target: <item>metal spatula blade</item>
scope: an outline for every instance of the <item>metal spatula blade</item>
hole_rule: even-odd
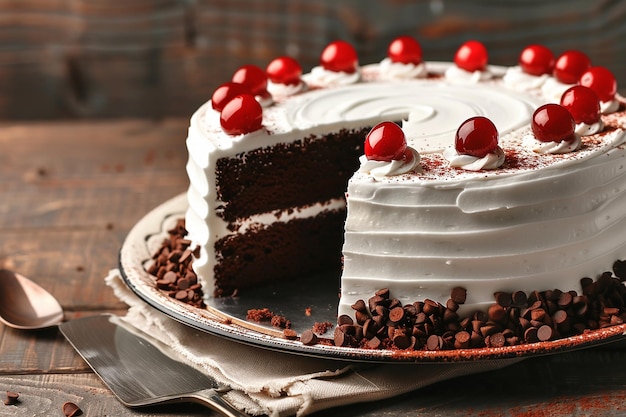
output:
[[[248,415],[236,409],[220,396],[229,389],[219,386],[214,379],[186,364],[173,359],[168,347],[155,340],[148,340],[149,336],[126,324],[115,315],[98,315],[70,321],[61,324],[59,328],[68,341],[123,404],[129,407],[137,407],[164,403],[181,402],[194,402],[203,404],[226,416],[233,417],[243,417]]]

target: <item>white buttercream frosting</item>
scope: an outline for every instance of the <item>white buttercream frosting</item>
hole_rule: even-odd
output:
[[[306,89],[306,85],[302,80],[298,83],[290,84],[276,83],[269,80],[267,88],[268,92],[273,96],[282,97],[287,97],[301,92]]]
[[[580,134],[574,132],[574,138],[570,141],[552,141],[544,142],[537,139],[531,135],[525,136],[525,143],[527,147],[540,154],[563,154],[573,152],[579,150],[582,144]]]
[[[348,203],[339,314],[352,314],[351,304],[387,286],[403,303],[428,298],[445,303],[455,285],[468,290],[467,309],[492,303],[494,291],[557,289],[576,289],[581,276],[593,277],[610,267],[616,259],[626,259],[626,179],[625,120],[619,112],[603,117],[613,129],[580,138],[580,150],[558,155],[538,153],[524,146],[533,112],[546,99],[502,87],[499,77],[475,85],[445,81],[444,77],[401,81],[383,81],[375,63],[366,79],[356,84],[306,90],[284,100],[278,99],[263,112],[264,131],[232,137],[221,131],[218,113],[205,104],[192,116],[187,143],[190,158],[187,167],[190,183],[186,221],[189,237],[202,246],[201,258],[193,263],[203,285],[211,289],[215,259],[214,242],[232,234],[228,223],[215,214],[221,205],[215,185],[217,160],[305,138],[315,138],[344,129],[368,128],[382,121],[403,121],[407,144],[420,154],[420,170],[376,177],[366,172],[355,172],[347,187]],[[506,159],[500,169],[475,171],[450,168],[442,153],[453,143],[456,130],[463,121],[478,114],[490,118],[497,127]],[[274,213],[260,213],[239,223],[240,231],[262,228],[275,221],[288,221],[291,217]],[[309,208],[290,208],[285,211],[304,217],[343,207],[341,200]],[[428,65],[429,71],[443,74],[439,66]]]
[[[607,101],[601,101],[600,104],[601,113],[604,114],[608,114],[616,112],[619,108],[620,104],[618,100],[615,97],[613,100]]]
[[[455,65],[451,65],[445,72],[445,76],[448,81],[455,83],[463,83],[474,84],[491,79],[493,75],[488,69],[481,71],[468,71],[461,68]]]
[[[575,124],[575,133],[581,136],[586,136],[601,132],[604,130],[604,123],[600,118],[596,123],[588,124],[583,122]]]
[[[364,155],[360,157],[360,167],[358,172],[369,174],[373,177],[376,178],[399,175],[419,170],[420,155],[416,150],[408,146],[406,151],[410,152],[411,157],[398,160],[384,161],[370,160]]]
[[[560,103],[561,98],[564,92],[573,86],[572,84],[566,84],[559,81],[554,77],[549,77],[542,85],[541,89],[543,96],[548,103]]]
[[[357,83],[360,79],[360,70],[358,67],[354,73],[331,71],[326,69],[321,66],[315,66],[309,74],[304,74],[303,78],[307,84],[318,87],[330,87],[347,85]]]
[[[393,62],[390,58],[386,57],[380,63],[380,71],[381,79],[388,80],[406,80],[416,78],[425,78],[428,74],[426,66],[423,62],[419,64]]]
[[[498,147],[492,152],[486,154],[485,156],[481,157],[458,153],[454,146],[452,146],[445,149],[443,155],[448,161],[450,167],[463,169],[471,171],[490,170],[498,168],[505,162],[505,154],[502,148]]]
[[[526,73],[522,69],[520,65],[508,68],[503,78],[505,85],[511,88],[522,91],[527,91],[533,89],[541,88],[550,77],[550,75],[546,74],[540,75],[538,76]]]

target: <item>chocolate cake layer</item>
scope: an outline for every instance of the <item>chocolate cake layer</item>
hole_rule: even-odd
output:
[[[224,203],[217,211],[218,215],[227,221],[231,222],[257,214],[282,210],[286,207],[301,207],[342,197],[346,188],[347,181],[359,164],[359,156],[363,154],[363,142],[369,128],[364,128],[358,131],[343,130],[335,134],[330,134],[322,138],[311,137],[291,143],[278,145],[268,148],[263,148],[239,154],[232,158],[222,158],[217,161],[216,176],[216,184],[218,199]]]
[[[341,249],[343,241],[343,231],[342,226],[345,220],[345,210],[335,210],[322,213],[314,218],[296,219],[286,222],[277,222],[266,228],[254,228],[243,234],[230,235],[216,242],[215,248],[218,259],[218,263],[214,270],[217,289],[214,296],[227,296],[239,290],[272,280],[284,279],[331,269],[338,269],[341,265]]]

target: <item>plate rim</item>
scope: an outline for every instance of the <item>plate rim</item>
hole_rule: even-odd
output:
[[[296,340],[285,339],[280,331],[263,330],[252,323],[246,323],[212,307],[201,309],[176,300],[166,295],[154,285],[154,280],[146,270],[145,265],[152,257],[149,247],[149,239],[166,234],[165,225],[169,221],[183,217],[188,206],[186,193],[182,193],[165,201],[148,212],[134,224],[124,240],[119,252],[118,264],[121,277],[130,290],[147,304],[169,317],[194,329],[256,347],[318,358],[363,362],[426,364],[459,363],[532,357],[593,347],[626,339],[626,323],[589,331],[582,334],[556,340],[495,348],[475,348],[431,351],[425,350],[368,349],[319,344],[307,346]]]

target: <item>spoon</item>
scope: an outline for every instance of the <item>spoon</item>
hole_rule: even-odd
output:
[[[13,328],[31,330],[55,326],[62,322],[64,316],[62,307],[54,297],[39,285],[20,274],[6,269],[0,269],[0,321],[6,325]]]

